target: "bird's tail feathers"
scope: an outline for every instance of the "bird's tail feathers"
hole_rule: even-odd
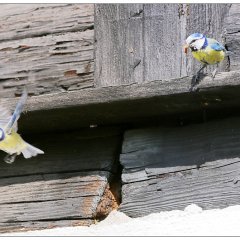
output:
[[[43,154],[45,153],[41,150],[27,143],[26,142],[26,146],[22,151],[22,153],[25,158],[32,158],[30,157],[35,156],[39,154]]]

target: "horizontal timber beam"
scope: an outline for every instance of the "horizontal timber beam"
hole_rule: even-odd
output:
[[[191,92],[192,76],[183,77],[178,79],[160,80],[153,81],[143,84],[135,84],[87,89],[69,92],[52,94],[47,94],[40,96],[33,96],[28,98],[25,108],[26,113],[22,115],[21,120],[20,130],[31,131],[67,130],[94,125],[106,125],[132,122],[147,118],[188,112],[201,111],[205,109],[217,109],[235,107],[240,107],[240,100],[239,96],[240,84],[240,71],[233,71],[229,72],[218,73],[213,81],[209,76],[204,77],[198,86],[198,91]],[[15,106],[17,99],[9,98],[1,99],[1,103],[13,109]]]

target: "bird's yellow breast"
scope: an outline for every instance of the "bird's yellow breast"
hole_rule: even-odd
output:
[[[223,51],[217,51],[212,49],[208,47],[207,48],[202,50],[196,51],[192,51],[192,53],[193,57],[197,59],[199,61],[203,63],[211,64],[215,64],[219,63],[223,60],[225,56],[225,52]]]
[[[0,141],[0,149],[10,154],[12,154],[16,153],[20,154],[21,151],[25,148],[26,144],[18,133],[14,132],[13,131],[10,135],[6,134],[5,137],[6,138],[2,141]]]

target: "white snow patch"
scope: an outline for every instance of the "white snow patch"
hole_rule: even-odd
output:
[[[118,211],[112,211],[106,219],[96,224],[89,227],[70,227],[50,229],[35,231],[2,234],[1,236],[240,236],[240,230],[239,224],[240,220],[240,205],[233,206],[222,209],[202,210],[202,208],[194,204],[187,206],[182,212],[181,210],[167,211],[158,213],[154,213],[147,216],[136,218],[130,218],[123,213]]]

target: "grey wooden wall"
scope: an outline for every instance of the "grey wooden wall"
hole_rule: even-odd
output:
[[[32,131],[21,131],[22,117],[19,123],[20,133],[26,141],[44,150],[45,154],[27,160],[20,156],[16,160],[11,166],[0,160],[0,189],[1,193],[0,202],[0,232],[19,231],[65,226],[90,225],[97,219],[102,218],[118,205],[118,201],[113,194],[110,183],[116,172],[119,153],[121,136],[118,129],[106,128],[89,129],[89,124],[87,129],[70,131],[62,128],[55,131],[53,127],[58,121],[57,117],[49,123],[43,119],[44,115],[48,120],[49,114],[43,111],[39,113],[41,117],[40,122],[46,127],[45,135],[36,120],[26,117],[28,128],[30,124],[37,126],[38,134],[34,135]],[[81,89],[94,87],[93,73],[94,69],[93,60],[94,50],[93,46],[94,36],[94,4],[5,4],[1,6],[0,17],[0,98],[8,101],[21,94],[23,86],[27,86],[29,94],[35,96],[75,91]],[[71,121],[69,114],[60,112],[66,123]],[[35,104],[37,113],[41,104]],[[6,156],[1,150],[0,159]],[[12,109],[16,106],[14,102]],[[47,109],[52,111],[51,107]]]
[[[239,34],[240,28],[239,24],[240,12],[240,4],[232,4],[227,15],[226,16],[224,21],[225,33],[226,43],[228,47],[228,50],[232,52],[230,56],[230,70],[239,70],[240,64],[240,53],[239,55],[240,49],[240,44],[239,40],[240,40]]]
[[[1,24],[0,33],[0,68],[1,72],[0,81],[0,91],[1,97],[12,97],[20,93],[23,85],[28,84],[29,94],[36,95],[47,93],[63,92],[86,88],[93,87],[93,64],[94,16],[94,4],[1,4],[0,19]]]
[[[120,161],[123,167],[122,180],[122,202],[119,209],[131,217],[141,216],[155,212],[176,209],[182,209],[193,202],[205,209],[229,206],[240,202],[238,178],[239,172],[239,118],[235,119],[228,118],[223,121],[206,122],[196,125],[191,125],[184,127],[177,126],[143,128],[143,125],[133,130],[125,131]],[[200,65],[190,54],[186,56],[183,52],[182,47],[186,38],[192,33],[199,32],[216,39],[226,45],[228,49],[234,53],[221,64],[221,71],[231,71],[227,75],[236,74],[231,70],[239,70],[239,32],[240,6],[235,4],[97,4],[95,10],[95,49],[96,53],[95,66],[95,85],[99,87],[130,85],[134,96],[134,86],[137,92],[139,86],[149,86],[153,82],[165,83],[163,89],[168,89],[167,81],[172,88],[177,80],[179,83],[178,89],[183,88],[185,77],[195,74]],[[209,83],[209,88],[214,90],[213,99],[220,99],[222,111],[226,111],[226,107],[223,102],[227,99],[231,99],[233,105],[238,106],[239,100],[231,98],[239,93],[238,84],[232,89],[232,94],[224,93],[219,89],[214,89],[215,80]],[[203,102],[203,111],[207,111],[208,107],[211,103],[206,100],[210,91],[206,90],[206,95],[193,94],[193,99],[201,98]],[[194,101],[189,99],[184,108],[182,105],[180,112],[184,112]],[[232,77],[228,78],[223,74],[223,85],[227,86]],[[184,96],[179,94],[176,98],[175,107],[181,102]],[[174,93],[169,90],[167,102],[170,103]],[[145,104],[146,100],[139,104],[139,109]],[[159,104],[164,104],[164,98]],[[191,111],[198,108],[194,106]]]
[[[98,86],[106,86],[147,82],[155,80],[168,81],[172,78],[176,78],[188,75],[192,75],[199,68],[200,64],[190,56],[186,57],[182,49],[184,42],[188,35],[195,32],[200,32],[205,34],[209,37],[213,37],[224,43],[224,26],[223,28],[224,17],[229,9],[229,5],[225,4],[97,4],[95,12],[96,61],[95,66],[95,84]]]
[[[205,209],[218,208],[226,207],[230,205],[239,204],[240,198],[239,170],[240,164],[240,118],[233,118],[201,124],[194,124],[182,127],[170,127],[166,128],[162,127],[143,128],[132,130],[125,132],[123,146],[120,161],[124,168],[122,176],[123,185],[122,190],[122,203],[119,210],[133,217],[143,216],[152,212],[167,211],[175,209],[183,209],[187,206],[194,203]]]
[[[190,203],[196,203],[205,208],[222,207],[239,202],[238,170],[239,164],[239,119],[180,127],[178,116],[184,116],[187,109],[190,121],[193,111],[211,111],[221,109],[222,113],[230,106],[240,106],[239,98],[240,74],[238,70],[239,60],[239,28],[238,23],[240,8],[238,4],[96,4],[94,16],[94,4],[33,4],[9,5],[1,5],[0,20],[0,94],[7,106],[13,107],[15,103],[13,97],[20,95],[23,85],[27,84],[30,96],[25,107],[29,112],[21,118],[26,140],[43,149],[47,154],[29,160],[19,159],[11,166],[0,161],[0,189],[5,193],[0,196],[0,212],[2,216],[0,223],[0,232],[19,229],[91,224],[97,216],[101,216],[108,206],[104,200],[112,178],[116,173],[119,158],[123,168],[123,174],[118,176],[118,184],[123,183],[120,210],[133,217],[163,210],[179,209]],[[186,37],[193,32],[202,32],[227,44],[228,48],[235,53],[221,66],[221,70],[231,72],[218,74],[214,83],[207,77],[200,85],[200,93],[189,93],[191,75],[201,66],[190,55],[184,56],[182,46]],[[154,123],[161,124],[159,116],[168,123],[168,128],[162,126],[153,128]],[[116,129],[106,128],[101,125],[117,125]],[[96,124],[99,128],[89,129],[90,124]],[[150,128],[145,128],[146,120]],[[128,129],[137,125],[138,129]]]

